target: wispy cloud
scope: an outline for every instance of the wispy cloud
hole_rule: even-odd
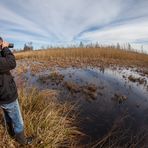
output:
[[[25,0],[27,1],[19,0],[0,0],[0,29],[1,27],[0,35],[9,40],[17,43],[22,42],[20,43],[31,41],[39,45],[43,44],[60,43],[67,43],[76,42],[81,40],[94,41],[98,41],[102,43],[130,42],[134,45],[139,45],[143,44],[146,48],[148,44],[148,10],[147,12],[148,4],[148,0],[83,0]]]

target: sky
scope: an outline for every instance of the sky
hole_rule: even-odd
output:
[[[26,43],[32,41],[35,48],[43,46],[52,45],[67,45],[81,42],[87,43],[94,42],[98,41],[99,44],[107,44],[107,45],[120,43],[121,44],[127,43],[127,42],[131,44],[133,48],[140,50],[142,47],[144,51],[148,52],[148,0],[0,0],[0,36],[6,40],[15,44],[15,48],[23,48],[25,42]]]

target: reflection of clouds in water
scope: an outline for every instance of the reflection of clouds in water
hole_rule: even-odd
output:
[[[96,91],[101,91],[102,95],[98,95],[96,100],[92,100],[88,101],[86,99],[87,96],[79,94],[75,94],[75,97],[71,96],[70,100],[74,101],[81,100],[79,106],[79,118],[81,118],[81,122],[79,126],[82,127],[83,131],[91,137],[91,140],[105,135],[116,124],[120,127],[116,127],[121,130],[123,124],[126,127],[134,127],[139,128],[138,133],[145,123],[147,128],[146,116],[148,108],[148,101],[145,101],[146,98],[139,88],[135,83],[129,82],[122,77],[123,73],[127,77],[132,74],[135,76],[139,76],[132,71],[123,69],[118,72],[118,69],[114,70],[109,69],[105,69],[104,73],[100,72],[100,69],[95,68],[91,69],[91,68],[87,69],[65,68],[66,69],[60,68],[56,68],[56,70],[46,70],[38,73],[34,76],[32,76],[31,72],[25,73],[27,74],[22,73],[22,77],[24,74],[26,78],[28,78],[29,83],[31,83],[35,86],[39,87],[43,87],[43,89],[53,89],[52,85],[41,84],[38,80],[38,76],[47,76],[54,71],[58,72],[65,76],[64,81],[68,80],[74,82],[77,80],[77,83],[82,86],[88,84],[87,86],[92,83],[96,85],[98,90]],[[117,89],[119,94],[123,95],[127,95],[128,99],[121,104],[111,99],[117,91]],[[59,96],[68,99],[64,101],[71,101],[67,98],[70,93],[61,85],[60,87],[54,86],[59,92],[63,91],[67,93],[60,94],[66,97]],[[128,93],[129,88],[124,85],[126,80],[128,86],[132,84],[132,90]],[[128,133],[129,135],[133,133],[132,128]],[[71,77],[68,77],[70,73]],[[50,82],[50,79],[47,80]],[[120,123],[121,120],[123,123]],[[136,124],[134,123],[136,120]]]

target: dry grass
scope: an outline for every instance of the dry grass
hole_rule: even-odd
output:
[[[38,148],[46,148],[55,147],[53,148],[62,147],[76,147],[76,140],[78,143],[78,139],[77,141],[75,137],[81,134],[78,130],[74,125],[75,121],[75,116],[73,112],[75,106],[67,103],[62,104],[57,101],[56,96],[57,95],[55,91],[49,90],[40,91],[40,92],[35,89],[20,89],[19,92],[20,102],[26,127],[25,126],[26,131],[26,135],[32,135],[32,134],[36,137],[32,146],[27,146],[34,148],[34,147]],[[2,119],[1,117],[0,132],[1,141],[0,143],[0,147],[6,148],[8,147],[10,148],[19,147],[19,146],[14,140],[10,139],[10,138],[2,126]]]
[[[115,60],[116,62],[114,63],[118,64],[119,61],[126,63],[136,64],[140,64],[147,65],[148,63],[148,55],[143,53],[139,53],[137,52],[124,50],[113,48],[71,48],[67,49],[50,49],[46,50],[32,51],[15,53],[16,59],[31,58],[37,59],[37,60],[41,59],[44,60],[61,59],[76,59],[87,60],[87,62],[89,62],[93,60],[98,61],[104,59],[110,63],[112,63],[111,60]]]

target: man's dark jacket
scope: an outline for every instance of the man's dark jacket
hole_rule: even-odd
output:
[[[12,102],[16,100],[18,96],[16,85],[12,75],[11,76],[10,70],[14,69],[16,66],[16,62],[15,57],[11,51],[10,51],[8,47],[7,49],[6,47],[0,51],[0,104],[7,104]]]

